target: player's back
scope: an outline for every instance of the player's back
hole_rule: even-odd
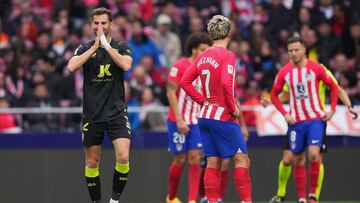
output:
[[[198,118],[205,118],[226,121],[230,120],[234,120],[234,117],[229,113],[234,111],[235,107],[233,93],[234,68],[233,66],[235,58],[234,54],[226,49],[222,47],[215,47],[213,46],[204,51],[202,54],[198,56],[195,62],[201,81],[202,85],[202,91],[205,101]],[[229,96],[229,91],[231,93]]]

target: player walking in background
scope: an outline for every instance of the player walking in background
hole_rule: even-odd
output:
[[[201,171],[200,163],[202,143],[200,133],[198,126],[198,115],[200,106],[195,102],[189,98],[183,89],[179,87],[179,83],[185,71],[194,61],[198,55],[212,44],[212,42],[206,33],[193,33],[187,38],[186,45],[186,50],[190,55],[190,57],[180,59],[173,64],[168,75],[167,96],[170,104],[170,108],[168,112],[168,119],[167,123],[168,129],[168,150],[174,154],[174,159],[169,169],[169,185],[167,199],[167,203],[179,203],[181,202],[177,197],[179,181],[185,164],[187,161],[189,164],[189,173],[188,182],[189,186],[188,191],[188,202],[195,203],[197,198],[200,181]],[[201,91],[200,86],[201,84],[199,79],[194,81],[193,85],[199,91]]]
[[[287,183],[291,173],[291,166],[293,158],[293,155],[289,147],[289,141],[287,138],[286,140],[283,152],[282,159],[279,164],[278,171],[278,186],[277,193],[268,203],[280,203],[284,201],[286,194],[286,189]],[[344,89],[338,85],[339,90],[339,99],[347,106],[349,113],[353,114],[353,119],[357,119],[357,114],[352,106],[351,101]],[[321,162],[319,174],[318,184],[316,190],[316,199],[320,200],[319,199],[324,175],[324,166],[322,162]],[[321,102],[323,107],[325,107],[326,90],[327,88],[321,80],[319,86],[319,93]],[[289,88],[285,83],[283,90],[279,96],[281,102],[283,103],[289,101]],[[338,82],[329,69],[322,65],[322,67],[326,72],[331,79],[337,84]],[[325,137],[324,137],[320,152],[322,153],[326,152],[327,146]],[[270,101],[265,98],[262,98],[262,105],[265,107],[269,105]],[[323,136],[326,136],[325,132]]]
[[[234,79],[235,73],[234,66],[235,58],[234,54],[226,49],[230,39],[229,33],[231,25],[230,19],[220,15],[216,15],[210,21],[207,28],[210,38],[213,40],[214,44],[197,57],[195,61],[185,73],[180,83],[180,85],[190,97],[202,106],[199,116],[199,124],[203,145],[203,153],[207,160],[207,166],[205,171],[204,180],[205,190],[209,203],[216,203],[220,197],[219,181],[219,172],[222,159],[232,159],[235,165],[234,176],[234,181],[238,193],[242,202],[252,202],[252,189],[249,171],[250,160],[247,154],[247,147],[237,120],[240,116],[240,112],[236,106],[234,96]],[[202,95],[197,91],[192,84],[200,75],[202,87]]]
[[[87,186],[92,202],[101,202],[101,193],[99,169],[101,146],[105,131],[110,138],[113,144],[115,151],[116,163],[113,177],[112,196],[109,203],[118,202],[127,181],[129,170],[129,155],[131,130],[127,115],[127,106],[125,102],[124,83],[124,72],[131,68],[132,60],[130,48],[126,42],[119,42],[112,39],[110,35],[112,26],[112,16],[110,11],[104,8],[96,8],[91,15],[91,22],[92,28],[96,36],[94,40],[84,45],[81,45],[76,49],[75,54],[70,60],[68,64],[68,71],[71,73],[83,67],[84,81],[84,90],[82,139],[85,147],[85,174]]]
[[[318,184],[321,162],[320,149],[323,144],[323,138],[325,131],[326,121],[330,120],[335,112],[338,98],[338,87],[321,66],[322,65],[308,59],[307,60],[305,44],[300,37],[293,37],[288,40],[287,45],[290,62],[280,69],[271,92],[271,100],[274,105],[284,116],[289,125],[288,130],[288,136],[290,148],[294,156],[294,176],[299,198],[299,203],[305,203],[307,198],[306,193],[306,189],[307,181],[305,165],[306,161],[304,151],[306,146],[308,147],[309,167],[309,179],[310,183],[309,194],[309,203],[317,202],[316,191]],[[326,85],[330,87],[331,103],[331,112],[324,112],[319,93],[319,84],[322,80]],[[278,97],[285,83],[289,86],[290,100],[290,113],[285,110]]]

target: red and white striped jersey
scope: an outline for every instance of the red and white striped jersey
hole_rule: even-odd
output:
[[[234,85],[235,71],[234,69],[235,55],[231,52],[224,48],[212,46],[200,54],[193,63],[190,68],[188,68],[181,80],[180,85],[191,98],[200,104],[203,105],[200,111],[199,118],[211,119],[225,121],[235,121],[236,119],[230,114],[236,110],[234,95]],[[195,88],[191,85],[193,81],[197,79],[200,76],[202,90],[203,94],[201,94],[195,90]]]
[[[193,124],[197,124],[198,122],[198,114],[200,109],[200,105],[191,99],[181,87],[179,87],[176,93],[177,96],[179,112],[181,113],[182,117],[183,118],[187,125]],[[174,63],[170,70],[169,74],[168,75],[168,81],[171,81],[178,84],[187,68],[189,68],[191,64],[190,60],[187,58],[182,58]],[[201,85],[199,78],[192,83],[194,87],[197,91],[201,91],[200,87]],[[175,122],[176,120],[175,116],[171,109],[172,108],[169,108],[168,115],[168,119]]]
[[[338,98],[338,87],[321,66],[322,65],[311,60],[307,60],[307,63],[305,67],[297,67],[291,62],[290,62],[280,69],[272,89],[271,96],[272,102],[282,114],[286,114],[286,112],[277,96],[282,90],[285,83],[289,86],[290,100],[290,114],[297,122],[302,121],[306,121],[321,118],[324,114],[321,100],[319,94],[319,84],[322,80],[326,85],[330,87],[331,95],[331,105],[333,110],[335,111]]]

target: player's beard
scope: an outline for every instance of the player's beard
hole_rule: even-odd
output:
[[[103,34],[104,32],[105,37],[109,37],[108,36],[110,32],[110,28],[106,28],[108,29],[104,29]]]
[[[294,63],[297,64],[300,62],[301,62],[301,60],[302,58],[298,56],[294,56],[291,58]]]

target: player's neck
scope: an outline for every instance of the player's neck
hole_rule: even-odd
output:
[[[195,61],[196,57],[195,55],[190,55],[192,56],[188,57],[188,60],[191,62],[189,63],[193,63]]]
[[[296,63],[293,63],[297,66],[295,67],[302,68],[300,67],[305,67],[307,63],[307,58],[303,58],[303,59]]]
[[[219,47],[227,48],[229,40],[226,38],[225,39],[215,40],[214,41],[212,46]]]

